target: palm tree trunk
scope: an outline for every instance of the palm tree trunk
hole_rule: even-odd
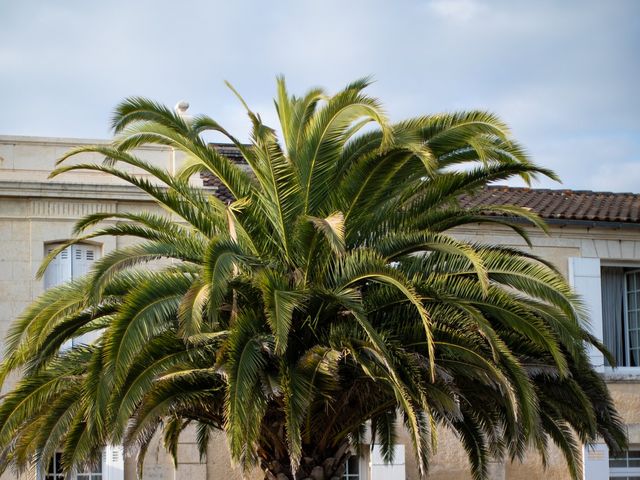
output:
[[[351,454],[348,450],[348,444],[345,443],[338,448],[331,451],[323,452],[317,452],[312,455],[307,456],[303,454],[299,470],[294,474],[291,470],[291,466],[288,458],[272,459],[263,458],[261,465],[265,475],[265,480],[341,480],[345,470],[346,462]]]

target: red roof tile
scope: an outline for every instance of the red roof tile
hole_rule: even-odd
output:
[[[460,205],[466,208],[497,205],[515,205],[527,208],[548,220],[607,222],[637,224],[640,228],[640,194],[628,193],[598,192],[582,190],[566,190],[538,189],[501,186],[489,186],[471,195],[465,194],[459,197]],[[206,172],[201,174],[204,186],[214,188],[218,197],[226,203],[233,201],[233,194],[211,173]],[[244,164],[244,160],[238,149],[232,144],[212,144],[212,147],[238,164]]]
[[[201,172],[201,178],[205,187],[213,188],[217,197],[225,203],[231,203],[234,199],[233,195],[222,183],[219,179],[209,172]],[[231,144],[223,144],[218,143],[210,145],[220,153],[228,158],[235,163],[245,165],[245,162],[243,156],[235,145]]]
[[[489,186],[472,195],[463,195],[458,198],[461,204],[465,208],[496,205],[515,205],[527,208],[546,219],[603,222],[634,223],[640,223],[640,194],[628,193],[599,192],[580,190],[560,190],[521,188],[502,186]]]

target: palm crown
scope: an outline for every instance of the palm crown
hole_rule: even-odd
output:
[[[545,228],[539,219],[525,210],[507,206],[462,210],[457,203],[458,195],[515,175],[528,180],[540,174],[555,177],[552,172],[532,164],[497,116],[479,111],[430,115],[390,124],[377,101],[364,93],[368,80],[354,82],[332,97],[315,88],[302,97],[291,96],[279,78],[276,106],[282,139],[247,107],[252,126],[250,144],[241,143],[207,115],[186,120],[167,108],[143,98],[131,98],[118,105],[112,124],[116,134],[113,144],[76,148],[60,160],[86,152],[98,152],[106,157],[103,164],[62,164],[51,175],[77,169],[90,169],[119,177],[149,194],[170,216],[143,213],[91,214],[77,223],[75,243],[103,235],[134,236],[140,242],[104,255],[86,278],[48,290],[17,319],[8,334],[1,376],[20,369],[25,375],[0,404],[0,465],[24,466],[33,460],[46,462],[57,449],[63,449],[63,464],[67,470],[95,461],[105,443],[123,443],[142,457],[153,435],[162,428],[167,448],[174,453],[181,430],[195,423],[202,453],[214,429],[225,431],[233,459],[246,468],[260,464],[267,478],[304,478],[321,465],[327,478],[338,476],[367,426],[389,460],[400,424],[407,429],[421,473],[426,473],[438,425],[454,430],[467,451],[475,478],[485,478],[488,457],[521,458],[531,445],[544,456],[550,441],[562,448],[573,477],[579,475],[580,444],[602,436],[613,449],[625,446],[624,431],[602,379],[591,368],[585,350],[588,344],[599,346],[583,327],[585,314],[572,291],[554,267],[528,253],[504,247],[465,243],[443,232],[460,225],[480,222],[507,225],[527,239],[523,221]],[[185,154],[185,165],[175,176],[136,157],[131,150],[146,143],[168,145]],[[207,191],[189,185],[188,177],[203,170],[214,175],[236,198],[228,206]],[[235,164],[207,144],[201,135],[212,130],[226,136],[240,151],[248,168]],[[96,342],[62,351],[63,342],[91,331],[102,332]],[[162,186],[126,172],[121,165],[137,167],[154,176]]]

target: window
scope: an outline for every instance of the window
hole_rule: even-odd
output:
[[[640,480],[640,450],[635,449],[626,451],[620,454],[615,455],[611,454],[609,457],[609,476],[610,480]]]
[[[640,311],[640,271],[636,270],[625,273],[626,297],[625,311],[626,315],[625,322],[625,327],[627,344],[625,361],[628,366],[640,366],[640,323],[639,319]]]
[[[99,251],[99,246],[84,244],[78,244],[66,248],[57,255],[49,265],[44,276],[45,289],[49,288],[80,277],[88,272],[91,263],[97,258]],[[64,480],[65,476],[62,470],[61,460],[62,454],[58,451],[52,458],[46,471],[43,476],[44,480]],[[73,480],[102,480],[103,459],[94,469],[76,473]],[[93,340],[93,332],[73,340],[73,344],[88,343]],[[47,244],[45,248],[45,254],[49,255],[59,244]],[[72,346],[72,341],[62,346],[63,350]]]
[[[601,268],[602,298],[603,342],[615,359],[615,364],[609,366],[622,367],[640,367],[640,271],[636,268],[610,267]]]
[[[100,257],[101,247],[97,245],[85,244],[76,244],[66,248],[57,255],[49,265],[44,275],[44,285],[47,289],[71,280],[77,279],[89,272],[92,263]],[[124,480],[124,462],[122,446],[108,445],[103,449],[100,463],[91,469],[78,472],[71,478],[74,480]],[[61,456],[59,452],[54,456],[45,472],[44,465],[38,465],[37,478],[43,480],[64,480],[66,476],[62,473]],[[89,344],[99,337],[100,331],[94,331],[73,339],[62,346],[63,350],[77,344]],[[44,254],[48,255],[61,244],[46,244]]]
[[[359,461],[360,459],[358,455],[353,455],[347,460],[345,472],[343,478],[345,480],[360,480],[360,474]]]
[[[44,477],[44,480],[64,480],[64,475],[62,471],[61,461],[62,453],[56,452],[49,465],[49,467]],[[79,472],[74,476],[74,480],[103,480],[102,470],[103,472],[102,463],[102,458],[98,465],[92,469]]]
[[[97,466],[90,470],[86,470],[82,472],[78,472],[76,475],[76,480],[102,480],[103,476],[102,475],[102,460]]]
[[[45,480],[64,480],[64,475],[62,472],[61,462],[61,458],[62,454],[60,453],[55,453],[49,465],[49,467],[45,475]]]

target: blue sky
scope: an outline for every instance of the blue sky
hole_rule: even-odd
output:
[[[555,169],[563,179],[563,186],[545,180],[537,185],[546,187],[640,192],[640,0],[554,1],[425,0],[421,1],[336,0],[310,1],[172,1],[156,0],[87,2],[66,0],[13,2],[0,0],[0,134],[109,138],[108,121],[114,106],[127,95],[144,95],[171,105],[184,98],[190,102],[192,113],[208,113],[242,138],[249,124],[241,108],[222,82],[228,79],[263,117],[274,123],[273,100],[275,75],[284,73],[293,91],[301,93],[313,85],[334,90],[359,77],[372,74],[376,81],[370,92],[381,99],[392,120],[432,112],[479,108],[495,111],[511,125],[514,136],[526,146],[536,162]]]

